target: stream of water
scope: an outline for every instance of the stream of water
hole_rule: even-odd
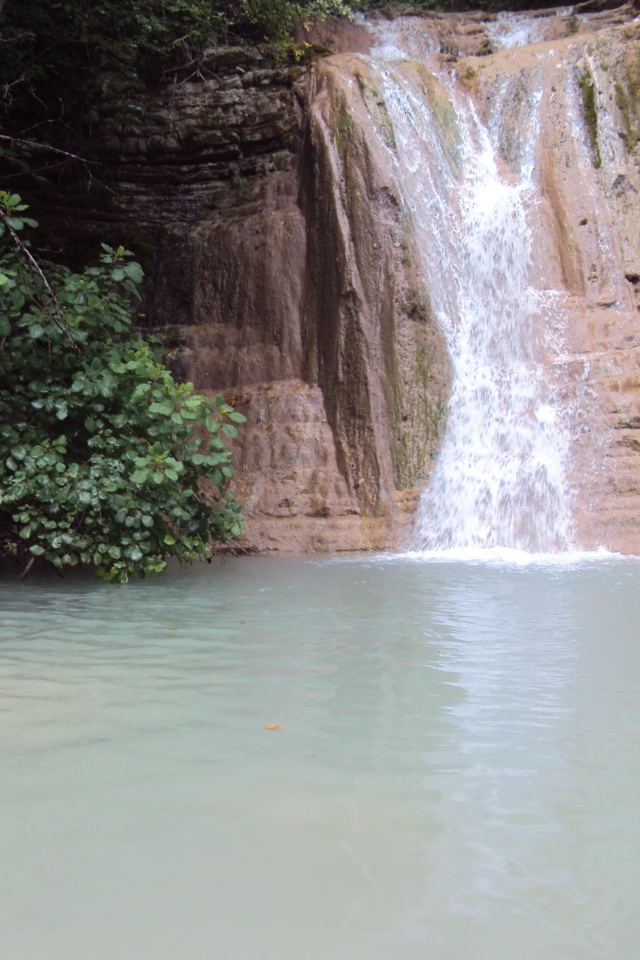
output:
[[[515,80],[506,78],[486,127],[480,120],[470,97],[433,56],[426,38],[401,20],[376,26],[371,63],[379,75],[394,133],[393,151],[398,186],[413,228],[430,306],[445,336],[452,365],[453,382],[442,449],[418,510],[414,539],[417,547],[429,550],[519,548],[530,552],[563,551],[572,544],[572,494],[567,478],[569,440],[567,412],[559,402],[553,377],[540,360],[554,354],[562,340],[563,317],[557,294],[539,287],[533,274],[531,250],[534,240],[527,213],[537,205],[534,146],[538,138],[537,106],[541,93],[531,90],[528,120],[518,132],[517,162],[501,171],[499,151],[504,114],[500,106],[508,101]]]
[[[397,960],[636,960],[640,933],[640,736],[638,732],[640,566],[635,560],[514,565],[380,558],[352,560],[236,560],[114,589],[87,578],[0,584],[0,957],[4,960]]]

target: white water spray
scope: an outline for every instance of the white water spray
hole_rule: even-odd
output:
[[[446,433],[438,461],[419,505],[413,545],[425,550],[480,549],[518,549],[536,553],[566,550],[571,542],[570,489],[565,475],[569,442],[566,424],[540,357],[550,349],[550,325],[542,320],[549,311],[549,294],[535,289],[532,276],[532,235],[526,212],[535,202],[531,157],[525,143],[520,151],[520,166],[515,183],[501,174],[496,157],[499,130],[489,131],[480,123],[470,99],[450,83],[434,81],[429,89],[413,64],[375,61],[383,78],[384,94],[396,137],[398,177],[415,230],[432,306],[444,331],[454,372]],[[535,133],[535,119],[532,115],[530,129],[522,133],[530,142]]]
[[[488,24],[486,29],[493,42],[494,47],[500,49],[508,49],[541,41],[543,37],[540,20],[535,20],[512,13],[502,13],[492,22]]]

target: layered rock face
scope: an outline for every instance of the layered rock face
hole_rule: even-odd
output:
[[[577,543],[640,552],[640,408],[638,107],[640,28],[632,8],[590,14],[586,7],[577,14],[545,12],[531,20],[454,15],[396,17],[390,13],[362,23],[322,26],[320,39],[335,52],[307,67],[284,67],[262,53],[230,48],[210,51],[198,75],[118,112],[93,118],[92,148],[110,170],[105,190],[90,202],[68,195],[56,215],[66,239],[116,239],[129,245],[145,265],[147,321],[164,341],[173,370],[205,391],[222,392],[248,418],[235,451],[237,486],[249,524],[245,547],[266,551],[336,551],[396,546],[405,542],[412,511],[435,463],[444,428],[452,374],[432,292],[437,257],[427,269],[417,244],[415,219],[398,173],[398,147],[375,49],[385,42],[400,44],[398,55],[420,62],[426,99],[433,101],[446,76],[488,123],[498,109],[502,115],[499,160],[507,180],[521,161],[521,131],[537,111],[536,175],[542,200],[531,214],[537,239],[534,270],[563,302],[562,342],[545,358],[572,422],[571,463]],[[521,28],[526,45],[501,49]]]
[[[63,207],[46,198],[64,241],[80,245],[106,238],[128,243],[145,266],[147,323],[164,342],[173,371],[204,391],[223,392],[248,419],[236,446],[237,488],[249,526],[243,545],[250,550],[325,551],[377,548],[396,541],[429,469],[443,425],[447,388],[447,361],[441,335],[429,318],[424,287],[412,256],[411,242],[386,155],[372,129],[373,120],[362,96],[353,104],[350,89],[354,76],[366,76],[366,66],[354,60],[355,74],[330,58],[310,68],[277,66],[262,52],[228,48],[209,52],[197,82],[182,82],[122,112],[94,117],[91,148],[109,167],[108,186],[97,200],[65,195]]]

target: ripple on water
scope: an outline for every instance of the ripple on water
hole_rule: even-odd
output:
[[[209,958],[214,942],[216,959],[390,960],[431,955],[440,960],[534,960],[584,957],[635,960],[640,930],[636,907],[640,887],[638,686],[640,651],[637,641],[639,568],[637,562],[610,557],[511,561],[505,554],[484,562],[424,556],[291,560],[242,559],[114,589],[88,579],[0,584],[0,753],[0,918],[4,955],[32,960]]]

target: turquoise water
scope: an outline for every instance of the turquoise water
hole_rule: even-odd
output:
[[[88,578],[2,580],[0,595],[0,960],[529,960],[636,960],[640,943],[640,563],[631,560],[524,565],[388,558],[352,560],[237,559],[114,588]]]

